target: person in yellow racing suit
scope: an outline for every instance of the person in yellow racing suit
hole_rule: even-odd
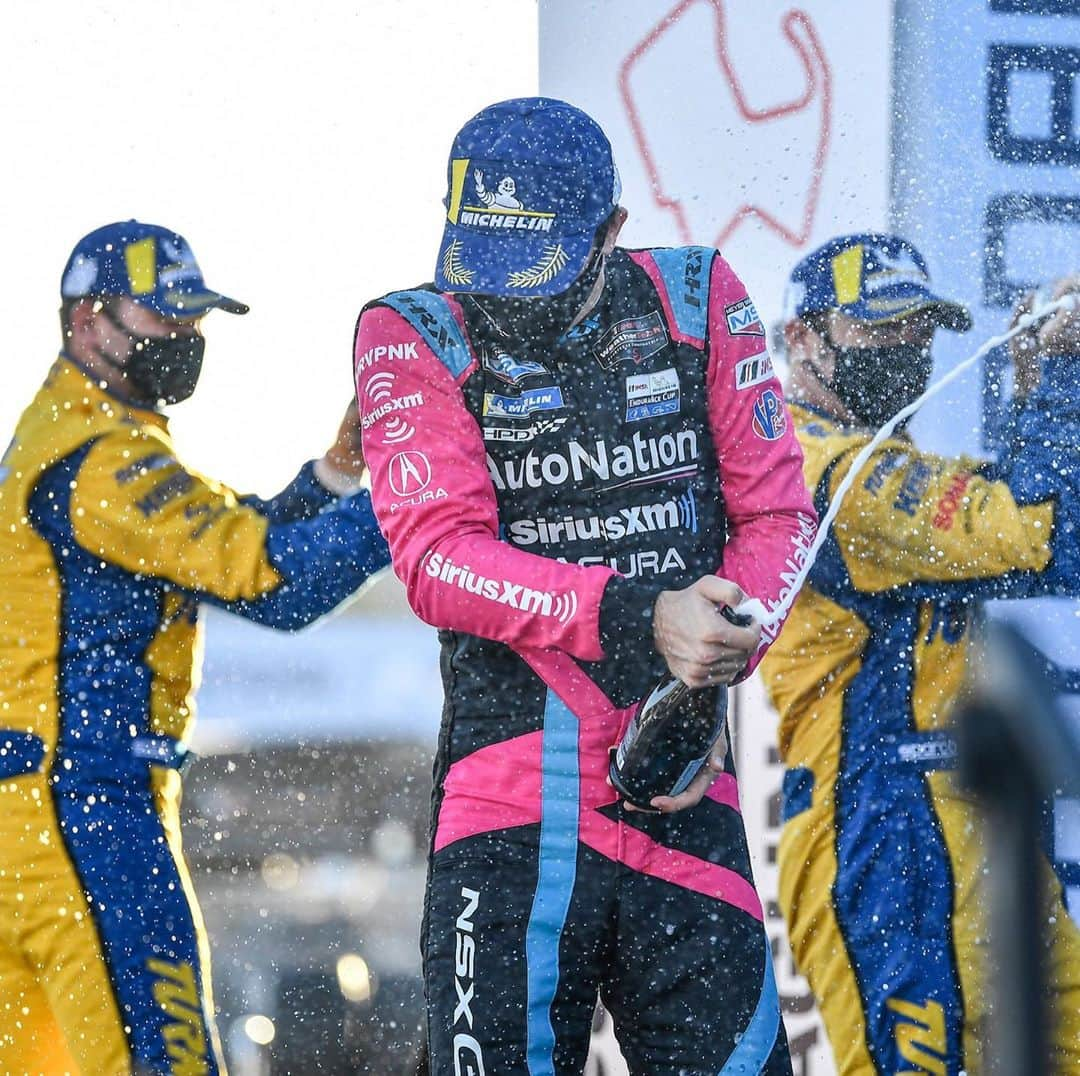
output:
[[[947,726],[971,650],[973,621],[982,598],[1080,593],[1080,553],[1076,525],[1080,479],[1080,345],[1077,315],[1061,315],[1038,331],[1041,370],[1028,359],[1017,366],[1018,407],[1012,447],[995,466],[973,458],[945,458],[920,451],[904,433],[884,442],[861,469],[780,638],[761,665],[767,689],[780,715],[780,751],[785,766],[780,851],[780,901],[797,964],[811,984],[842,1076],[900,1072],[953,1076],[983,1072],[979,1041],[987,1017],[985,863],[976,810],[954,785],[955,744]],[[932,293],[925,262],[911,244],[890,235],[841,236],[809,255],[792,271],[785,329],[793,415],[818,513],[822,515],[858,453],[880,426],[925,389],[931,372],[930,348],[935,329],[966,330],[970,313]],[[1080,935],[1063,907],[1060,888],[1052,881],[1050,969],[1063,1018],[1053,1035],[1058,1072],[1080,1074]]]
[[[213,307],[240,314],[248,308],[206,287],[188,244],[170,229],[129,221],[99,228],[78,243],[62,278],[64,348],[21,420],[0,465],[0,1071],[7,1073],[157,1073],[212,1074],[222,1071],[214,1028],[206,941],[180,844],[178,807],[199,659],[197,609],[206,601],[273,628],[297,629],[334,608],[389,561],[366,492],[357,492],[362,460],[354,410],[327,456],[306,465],[288,488],[270,501],[242,496],[180,463],[160,407],[191,395],[203,360],[202,316]]]

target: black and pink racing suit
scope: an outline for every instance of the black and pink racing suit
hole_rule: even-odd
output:
[[[543,352],[500,337],[471,299],[422,288],[388,295],[364,308],[356,332],[355,373],[375,510],[415,613],[441,631],[445,706],[435,771],[430,875],[423,938],[432,1072],[459,1076],[581,1073],[598,991],[612,1013],[631,1072],[652,1075],[791,1072],[761,909],[754,887],[731,762],[697,807],[666,816],[626,812],[606,780],[608,757],[638,702],[667,670],[652,640],[651,611],[656,595],[716,572],[767,603],[777,604],[813,537],[816,518],[802,478],[801,455],[766,349],[763,326],[739,279],[714,249],[616,250],[607,261],[602,299],[584,321]],[[775,635],[767,632],[751,668]]]

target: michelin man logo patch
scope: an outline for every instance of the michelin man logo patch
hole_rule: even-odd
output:
[[[520,210],[524,208],[522,203],[516,196],[516,181],[509,175],[502,177],[499,181],[495,192],[491,192],[486,189],[482,171],[476,168],[473,173],[477,197],[482,204],[488,207],[497,206],[501,208]]]

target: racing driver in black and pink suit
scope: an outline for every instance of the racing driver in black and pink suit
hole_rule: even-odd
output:
[[[364,307],[355,336],[355,374],[375,509],[415,613],[440,629],[445,706],[435,771],[431,859],[423,938],[431,1071],[439,1076],[579,1075],[598,993],[613,1015],[618,1039],[634,1076],[791,1073],[760,902],[754,889],[732,762],[721,737],[708,766],[684,793],[654,800],[656,813],[631,810],[606,781],[609,757],[638,703],[662,676],[676,674],[694,688],[716,692],[753,670],[779,626],[734,626],[717,614],[749,594],[775,607],[806,554],[817,520],[802,479],[802,457],[766,349],[763,326],[739,279],[714,249],[624,250],[613,245],[624,218],[609,142],[594,120],[563,102],[531,97],[493,105],[465,124],[451,151],[446,227],[433,285],[389,294]]]

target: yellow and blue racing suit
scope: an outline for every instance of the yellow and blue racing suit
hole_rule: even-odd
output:
[[[336,606],[389,560],[366,494],[338,499],[318,485],[309,463],[283,493],[269,501],[243,497],[179,464],[163,416],[128,406],[105,391],[63,355],[20,421],[0,468],[0,1073],[220,1073],[213,1019],[206,941],[179,840],[180,767],[191,728],[199,654],[198,605],[207,601],[269,626],[298,629]]]
[[[1015,450],[997,469],[972,459],[948,459],[920,452],[906,438],[885,442],[860,472],[784,631],[762,663],[763,677],[780,717],[780,748],[785,767],[779,896],[796,959],[819,1003],[840,1074],[897,1073],[945,1076],[982,1071],[978,1045],[987,1016],[985,864],[977,811],[954,785],[955,746],[947,725],[970,656],[972,623],[980,598],[1080,592],[1077,516],[1080,484],[1080,408],[1069,398],[1071,377],[1062,359],[1020,418]],[[1060,1073],[1080,1074],[1080,935],[1063,908],[1060,887],[1051,881],[1048,917],[1054,934],[1050,968],[1063,1018],[1053,1037]],[[804,407],[791,407],[805,459],[805,475],[821,515],[870,432],[844,427]]]

